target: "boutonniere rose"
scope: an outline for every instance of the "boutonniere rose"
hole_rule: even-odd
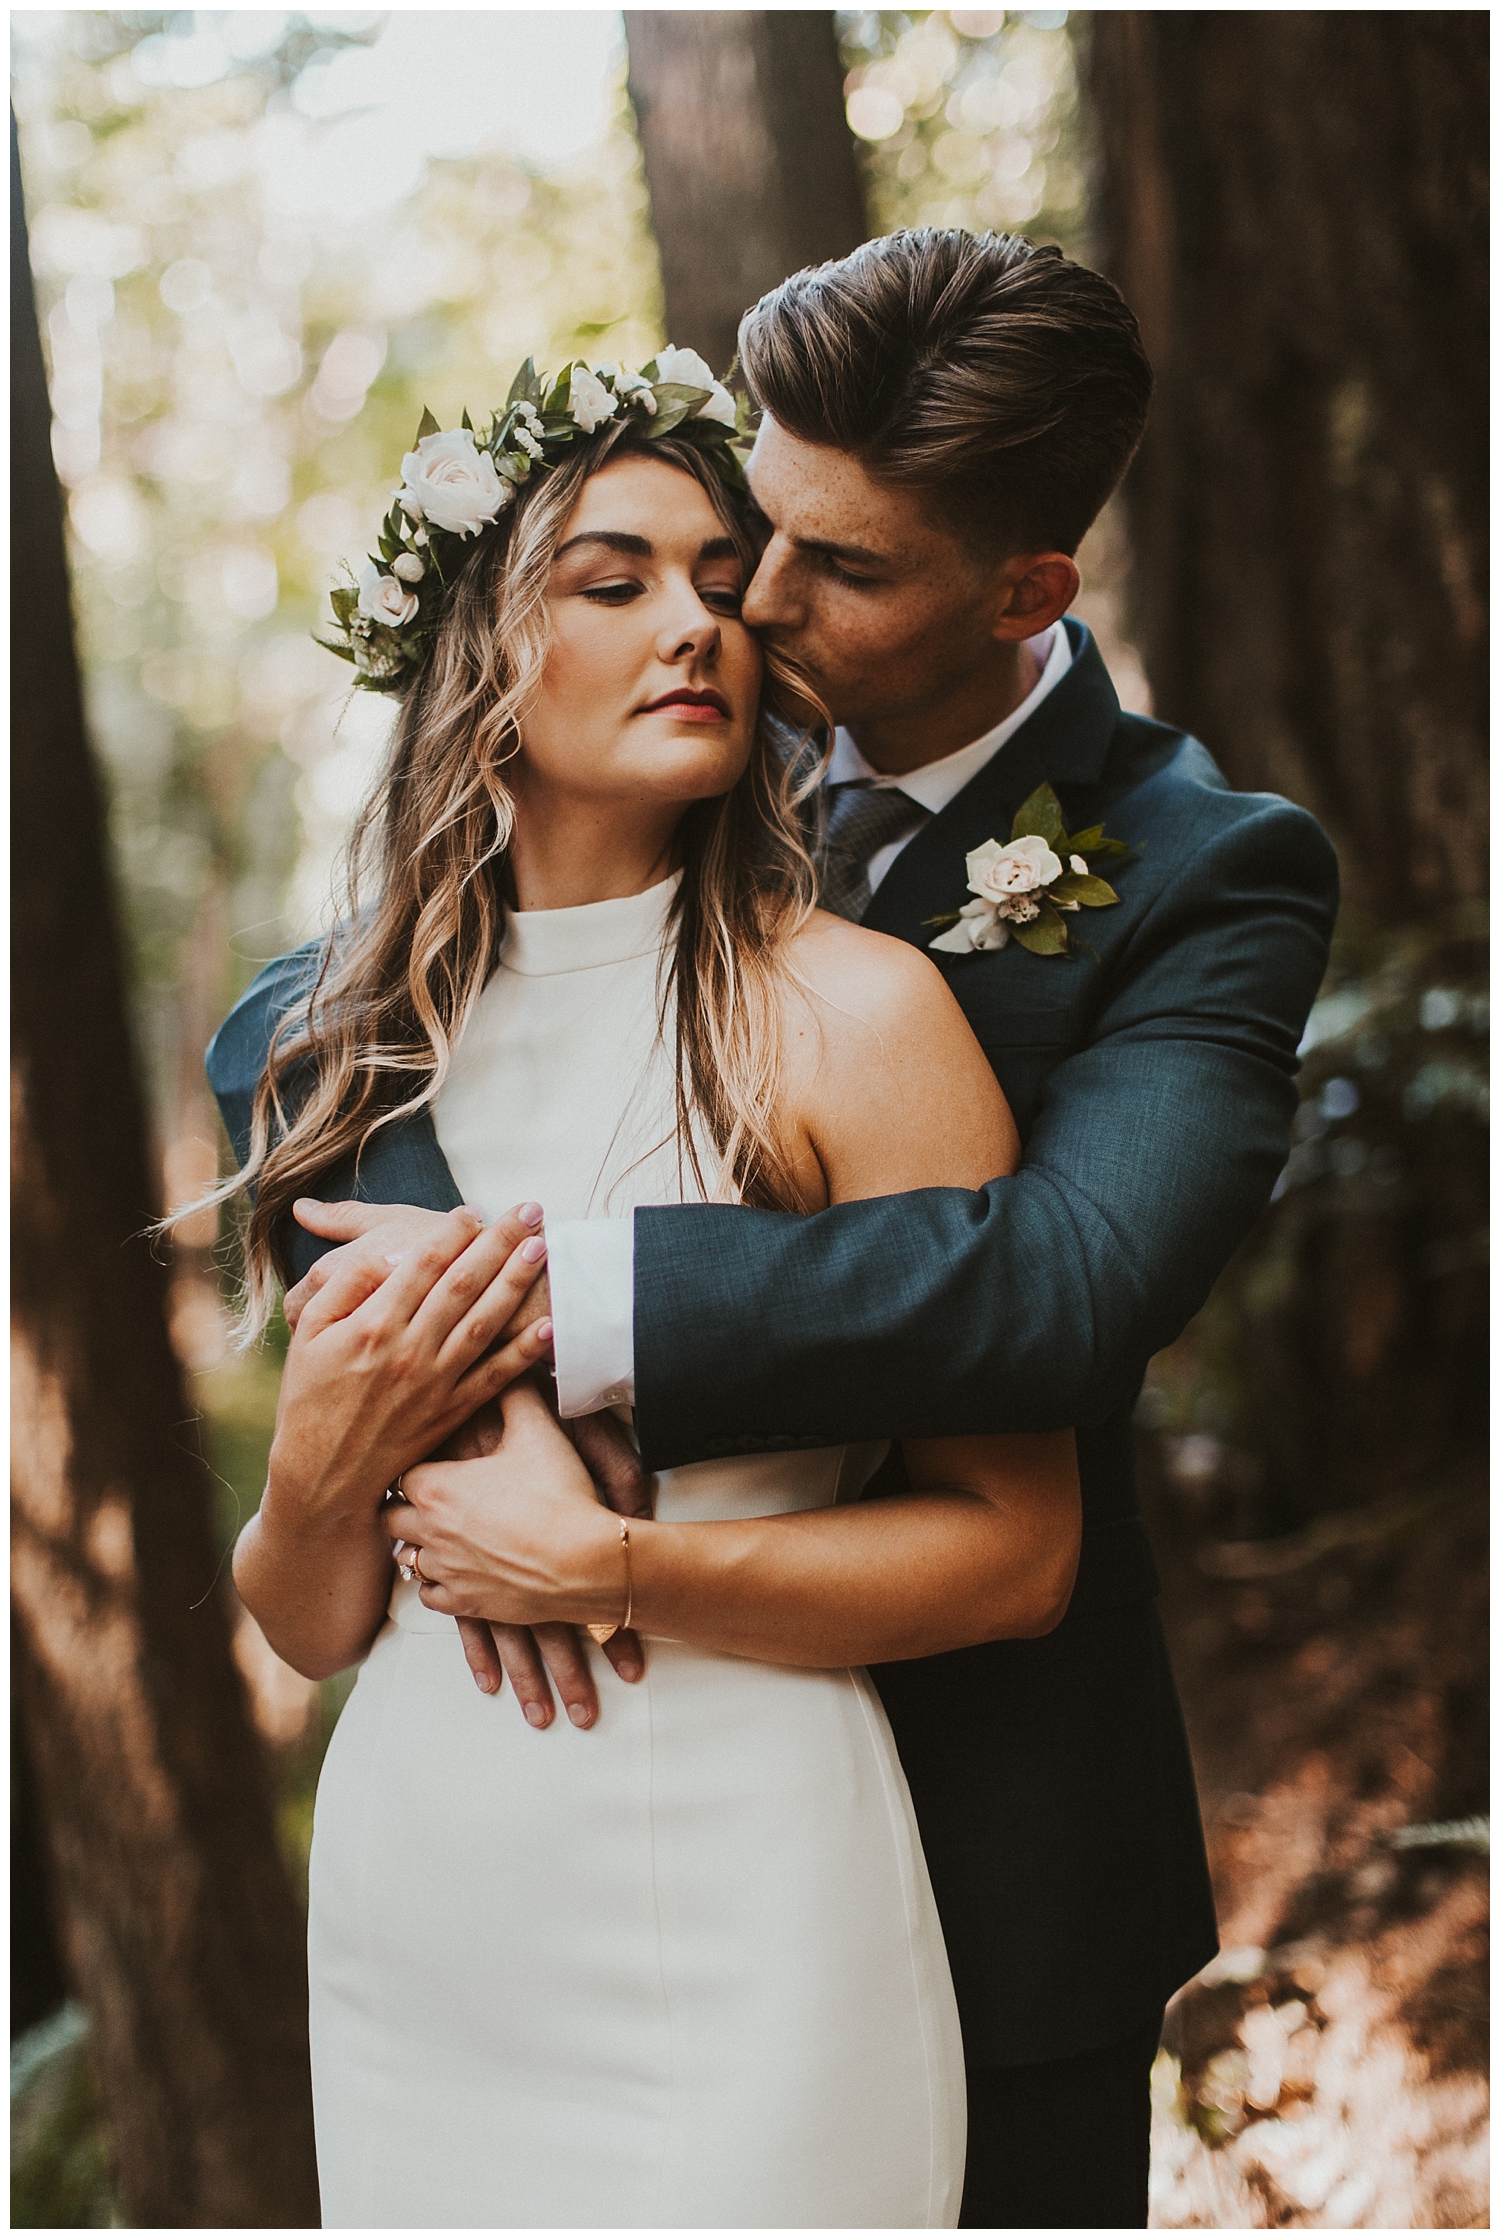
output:
[[[1084,908],[1108,907],[1120,900],[1113,888],[1091,870],[1092,860],[1128,856],[1134,850],[1106,836],[1102,824],[1069,837],[1054,789],[1044,782],[1017,811],[1008,843],[990,839],[965,857],[969,891],[975,898],[958,911],[927,921],[944,928],[928,946],[954,956],[998,950],[1013,939],[1036,955],[1070,955],[1066,916]]]

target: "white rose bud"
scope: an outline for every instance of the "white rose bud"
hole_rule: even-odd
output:
[[[412,519],[426,519],[440,529],[466,537],[477,533],[496,518],[505,502],[500,481],[489,453],[479,449],[471,430],[462,428],[428,435],[402,461],[403,486],[399,500]]]
[[[627,368],[615,369],[614,379],[616,395],[625,400],[628,405],[638,404],[653,417],[658,409],[655,395],[642,375]]]
[[[358,607],[361,614],[392,629],[399,629],[412,619],[418,611],[418,601],[414,593],[409,592],[392,576],[383,574],[373,562],[367,562],[360,574]]]
[[[393,563],[393,573],[407,583],[415,583],[422,580],[426,572],[424,562],[413,553],[400,553]]]
[[[974,901],[964,906],[955,925],[928,943],[932,950],[959,955],[1000,950],[1007,944],[1010,938],[1008,926],[1002,922],[995,905],[984,901]]]
[[[1069,868],[1075,874],[1081,876],[1088,875],[1088,866],[1085,859],[1076,853],[1069,857]]]
[[[591,432],[618,411],[618,400],[595,374],[582,365],[575,365],[570,378],[569,411],[576,425],[585,433]]]

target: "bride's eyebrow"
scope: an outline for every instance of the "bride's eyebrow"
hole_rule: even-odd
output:
[[[557,548],[553,558],[559,559],[580,546],[591,544],[599,545],[611,551],[633,556],[653,557],[654,549],[649,539],[631,533],[604,531],[582,532]]]
[[[602,531],[582,532],[557,548],[554,558],[559,559],[581,546],[598,545],[609,551],[631,556],[654,557],[654,548],[649,539],[634,533]],[[735,559],[739,556],[733,540],[727,536],[707,539],[699,550],[699,560]]]

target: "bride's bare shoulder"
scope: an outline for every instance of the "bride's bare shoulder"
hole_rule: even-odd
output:
[[[940,1011],[958,1010],[941,972],[928,957],[909,943],[816,909],[793,940],[790,957],[798,978],[827,1004],[891,1023],[914,1007],[920,1012],[933,1005]]]
[[[943,1185],[974,1188],[1015,1168],[1020,1144],[1000,1085],[942,971],[914,945],[819,912],[796,935],[789,961],[783,1049],[787,1103],[799,1135],[811,1146],[833,1202],[898,1190]]]

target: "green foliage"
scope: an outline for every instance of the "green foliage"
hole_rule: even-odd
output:
[[[657,400],[658,412],[652,424],[652,434],[659,436],[670,432],[708,400],[709,391],[680,383],[667,382],[656,385],[653,392]]]
[[[1053,884],[1050,893],[1058,901],[1076,901],[1080,906],[1092,908],[1108,906],[1118,901],[1119,897],[1113,888],[1104,880],[1095,876],[1066,873]]]
[[[1010,838],[1014,840],[1029,836],[1039,836],[1055,849],[1065,840],[1065,827],[1059,802],[1050,784],[1043,782],[1015,813]]]
[[[1069,950],[1068,930],[1064,919],[1046,898],[1040,900],[1038,916],[1026,924],[1011,924],[1011,936],[1019,945],[1039,956],[1067,955]]]

